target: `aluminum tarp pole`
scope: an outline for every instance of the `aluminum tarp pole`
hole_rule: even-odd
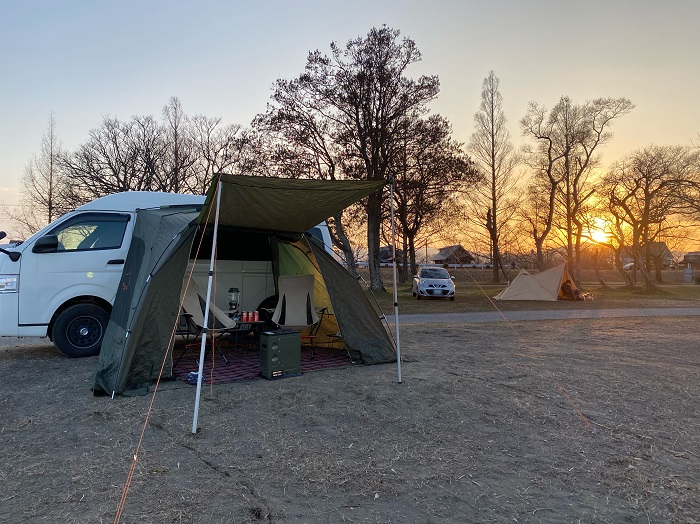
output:
[[[393,177],[389,178],[390,184],[390,200],[391,218],[392,240],[393,277],[393,300],[395,327],[395,338],[397,361],[398,384],[402,383],[401,372],[401,364],[400,341],[399,328],[398,305],[397,282],[397,270],[396,247],[395,229],[394,220],[394,208],[393,185]]]
[[[217,239],[222,184],[220,176],[217,185],[217,197],[215,217],[211,254],[206,297],[202,335],[198,372],[196,395],[192,428],[192,433],[197,433],[197,427],[199,407],[203,377],[203,367],[206,348],[209,320],[211,293],[212,288]]]

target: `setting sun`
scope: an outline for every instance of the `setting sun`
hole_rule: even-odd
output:
[[[593,221],[592,226],[589,231],[589,234],[592,241],[599,243],[607,243],[609,239],[609,234],[606,230],[607,223],[605,220],[598,218],[594,218]]]

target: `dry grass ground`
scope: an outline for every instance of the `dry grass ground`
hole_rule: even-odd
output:
[[[480,324],[412,324],[402,329],[403,383],[397,385],[395,364],[322,371],[280,380],[226,384],[203,390],[199,434],[191,434],[194,388],[179,382],[163,383],[156,396],[122,517],[122,523],[407,523],[504,522],[700,523],[700,417],[696,406],[700,395],[700,354],[696,318],[664,317]],[[113,523],[152,396],[111,399],[90,395],[97,358],[69,360],[45,344],[0,348],[0,522]],[[694,285],[682,290],[664,289],[671,296],[626,296],[620,300],[630,308],[641,302],[697,304]],[[420,308],[468,307],[479,296],[461,284],[457,302],[420,301]]]

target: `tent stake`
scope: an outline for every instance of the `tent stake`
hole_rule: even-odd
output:
[[[197,428],[198,416],[201,393],[201,387],[203,380],[203,370],[208,331],[211,295],[217,240],[219,216],[222,187],[222,182],[220,176],[217,185],[217,200],[211,253],[206,298],[206,308],[205,308],[200,353],[197,382],[196,394],[192,430],[193,435],[197,433]]]

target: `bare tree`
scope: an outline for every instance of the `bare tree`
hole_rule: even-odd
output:
[[[254,128],[262,135],[263,153],[260,157],[265,159],[265,171],[278,176],[294,178],[307,177],[334,180],[340,178],[351,178],[350,173],[356,173],[358,165],[356,161],[344,151],[336,141],[334,122],[318,110],[315,99],[307,96],[307,92],[298,88],[297,83],[278,81],[272,98],[276,102],[276,106],[269,106],[267,112],[256,117],[253,124]],[[340,211],[329,222],[331,237],[334,246],[341,252],[349,270],[356,274],[356,249],[351,242],[347,230],[346,217],[354,215]]]
[[[457,208],[456,195],[465,191],[465,184],[473,182],[479,177],[464,149],[463,145],[453,140],[451,125],[443,116],[434,115],[426,119],[417,118],[406,123],[403,147],[401,154],[396,156],[388,171],[394,179],[395,214],[399,227],[399,233],[403,238],[404,252],[413,274],[417,274],[416,251],[416,240],[422,231],[446,212]],[[405,281],[406,277],[407,264],[404,264],[402,274]]]
[[[205,193],[215,173],[224,171],[232,173],[254,173],[260,166],[258,136],[236,125],[221,125],[221,119],[198,116],[191,119],[185,114],[178,99],[173,96],[162,110],[162,122],[151,116],[134,116],[127,122],[105,116],[100,124],[89,132],[87,140],[73,151],[62,151],[56,134],[54,118],[52,114],[46,135],[42,138],[41,153],[33,157],[29,163],[23,181],[23,199],[18,211],[7,211],[8,215],[29,234],[66,212],[96,198],[123,191],[152,191]]]
[[[554,127],[551,122],[545,121],[545,110],[531,103],[528,114],[521,122],[524,134],[530,134],[539,142],[537,148],[533,149],[528,147],[524,148],[526,162],[534,172],[526,191],[527,206],[522,209],[520,214],[535,245],[536,253],[536,264],[540,270],[545,270],[544,245],[554,225],[554,215],[557,191],[561,182],[555,171],[555,164],[560,158],[555,152],[552,136]]]
[[[389,167],[400,144],[402,123],[405,118],[420,115],[427,111],[426,104],[438,95],[439,85],[437,77],[422,76],[416,81],[405,76],[408,67],[421,59],[421,55],[414,42],[409,37],[399,41],[400,32],[384,26],[371,29],[365,38],[360,37],[349,41],[343,50],[335,43],[331,43],[331,56],[324,56],[318,50],[309,54],[305,72],[293,81],[278,80],[272,99],[275,105],[267,111],[300,115],[297,121],[303,124],[306,115],[313,115],[313,121],[327,123],[329,133],[335,145],[347,156],[354,156],[364,166],[361,172],[344,173],[343,176],[355,175],[370,180],[386,180]],[[367,198],[367,236],[371,289],[383,290],[379,261],[380,231],[384,193],[378,192]]]
[[[609,128],[615,119],[629,112],[634,107],[630,101],[624,98],[600,98],[581,105],[573,104],[568,97],[562,97],[557,105],[548,113],[544,108],[531,103],[527,114],[521,121],[522,133],[535,141],[536,147],[525,150],[529,158],[529,164],[547,178],[552,207],[548,216],[548,222],[542,230],[547,233],[544,238],[536,239],[539,254],[541,247],[538,242],[542,243],[551,229],[557,210],[562,218],[562,227],[565,233],[567,261],[578,279],[580,268],[580,241],[584,224],[579,218],[583,207],[593,194],[593,189],[588,182],[590,173],[597,161],[595,154],[600,147],[610,141],[612,134]]]
[[[235,173],[250,173],[254,171],[256,166],[255,151],[251,146],[254,140],[252,133],[243,129],[240,125],[235,124],[227,125],[222,125],[220,118],[214,118],[198,115],[191,119],[190,135],[193,141],[195,161],[193,165],[192,173],[184,183],[186,191],[202,195],[208,188],[213,177],[220,172]]]
[[[69,210],[66,206],[64,200],[61,195],[64,190],[64,178],[60,169],[58,160],[62,152],[61,145],[56,130],[56,118],[51,113],[46,131],[41,140],[40,153],[33,156],[26,168],[25,173],[21,180],[22,192],[19,209],[7,211],[12,220],[28,235],[33,233]]]
[[[607,238],[604,242],[598,242],[599,245],[610,250],[613,256],[613,266],[618,272],[627,286],[633,286],[634,282],[631,276],[623,269],[624,263],[624,258],[626,246],[630,245],[630,230],[623,219],[615,214],[611,209],[611,202],[607,197],[599,200],[599,206],[597,210],[604,223],[604,228]],[[603,283],[602,277],[598,276],[600,282]],[[604,194],[605,190],[601,189],[600,193]]]
[[[169,191],[177,193],[183,190],[189,178],[196,176],[192,171],[196,161],[193,139],[191,135],[189,119],[183,110],[180,101],[177,97],[171,97],[168,103],[162,110],[163,119],[165,150],[161,169],[162,185],[165,191]]]
[[[499,267],[507,280],[508,277],[504,268],[500,248],[500,241],[502,230],[514,214],[517,200],[512,194],[516,181],[513,174],[517,159],[506,125],[506,118],[502,108],[502,96],[499,90],[500,81],[493,71],[483,80],[480,109],[474,116],[476,130],[471,136],[469,147],[479,168],[484,174],[483,182],[474,186],[471,195],[477,215],[489,236],[493,269],[493,283],[499,282]]]
[[[148,175],[138,170],[139,158],[139,151],[133,147],[136,123],[133,121],[125,123],[113,118],[105,117],[99,127],[90,131],[88,140],[74,152],[63,156],[61,160],[62,168],[71,182],[70,201],[75,206],[102,196],[123,191],[148,189],[147,179]]]
[[[167,148],[164,128],[151,116],[134,116],[131,122],[131,132],[125,135],[125,149],[134,153],[133,175],[130,180],[135,190],[150,191],[169,191],[172,186],[171,181],[163,169]]]
[[[630,240],[625,247],[630,250],[635,261],[635,269],[640,271],[647,288],[655,288],[655,280],[649,271],[652,255],[651,246],[657,239],[672,235],[679,225],[678,221],[672,221],[673,215],[693,213],[688,195],[697,190],[700,170],[700,152],[681,146],[650,146],[635,152],[614,166],[604,178],[601,190],[605,196],[609,211],[618,222],[628,227]]]

